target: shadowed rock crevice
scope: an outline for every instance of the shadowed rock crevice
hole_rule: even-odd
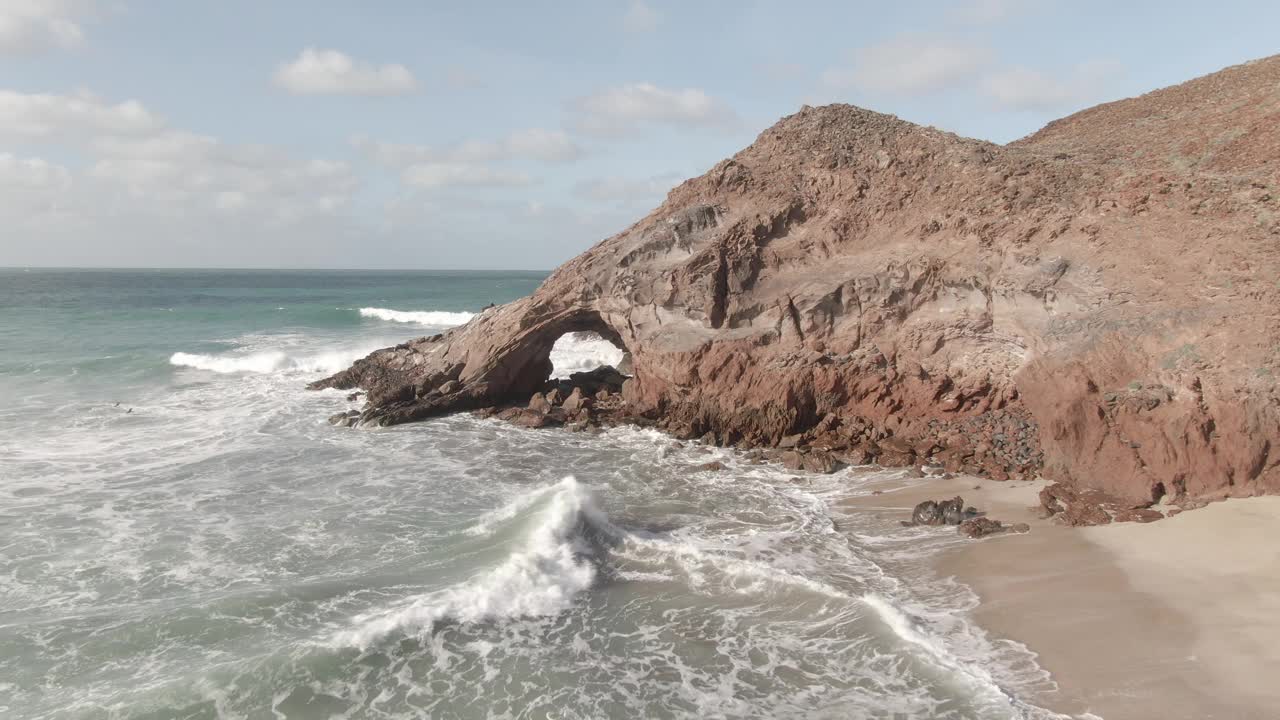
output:
[[[1218,497],[1280,491],[1280,243],[1280,147],[1273,132],[1252,133],[1227,148],[1196,144],[1240,127],[1280,126],[1280,58],[1270,58],[1166,90],[1085,111],[1007,147],[973,140],[846,105],[806,108],[762,133],[750,147],[677,188],[648,216],[557,269],[531,297],[485,311],[460,328],[375,353],[313,387],[364,388],[369,398],[359,422],[386,425],[459,410],[528,403],[532,393],[546,392],[552,343],[565,332],[596,331],[630,353],[632,376],[621,390],[626,416],[656,423],[673,434],[740,446],[792,446],[840,454],[844,461],[903,465],[926,462],[1001,479],[1043,474],[1079,491],[1054,493],[1054,508],[1081,522],[1101,515],[1078,509],[1085,498],[1106,497],[1107,517],[1151,505],[1154,487],[1164,487],[1162,502],[1189,506]]]

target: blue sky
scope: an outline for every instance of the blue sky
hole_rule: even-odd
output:
[[[1147,91],[1279,51],[1280,3],[1015,0],[860,2],[597,1],[464,3],[293,1],[0,0],[0,265],[206,267],[551,268],[642,216],[679,180],[699,174],[805,103],[848,102],[977,138],[1006,143],[1074,110]]]

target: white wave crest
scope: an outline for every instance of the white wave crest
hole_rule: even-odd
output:
[[[623,351],[597,333],[591,332],[567,333],[557,340],[552,349],[550,356],[553,367],[552,378],[566,378],[573,373],[590,371],[603,366],[617,366],[623,358]]]
[[[476,314],[468,312],[424,311],[405,311],[383,308],[366,307],[359,309],[359,314],[363,317],[373,318],[391,322],[408,323],[440,327],[449,327],[464,324],[472,319]]]
[[[951,672],[955,676],[967,681],[975,690],[990,693],[993,698],[1021,710],[1025,713],[1030,710],[1040,710],[1020,700],[1006,690],[988,670],[978,663],[966,662],[952,653],[943,641],[933,638],[922,621],[913,617],[882,596],[869,592],[860,598],[865,604],[873,609],[881,621],[901,640],[922,650],[933,663]],[[1066,717],[1058,715],[1047,714],[1051,717]]]
[[[372,352],[376,347],[365,349],[338,350],[301,355],[295,355],[282,351],[266,351],[236,355],[212,355],[177,352],[170,357],[170,364],[181,367],[188,367],[222,374],[243,373],[259,374],[304,373],[335,373],[347,368],[356,360]]]
[[[336,634],[335,644],[363,648],[394,632],[428,633],[437,622],[450,620],[465,623],[499,619],[552,615],[568,609],[577,594],[588,589],[594,581],[597,571],[590,558],[592,551],[586,534],[592,530],[611,535],[619,533],[593,503],[589,489],[570,476],[553,486],[532,491],[538,499],[545,498],[545,504],[532,519],[532,525],[519,550],[508,556],[501,565],[458,585],[418,597],[408,604],[386,611],[358,616],[354,620],[354,627]],[[532,504],[516,502],[516,508]]]

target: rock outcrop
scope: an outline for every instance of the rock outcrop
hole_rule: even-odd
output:
[[[1006,525],[999,521],[983,517],[976,517],[964,521],[957,528],[958,533],[970,539],[980,539],[989,536],[1011,532],[1022,534],[1030,531],[1030,526],[1025,523],[1017,523],[1010,525]]]
[[[975,517],[979,514],[977,510],[971,507],[966,507],[962,498],[958,496],[948,500],[938,501],[928,500],[918,503],[913,510],[912,519],[904,525],[960,525],[967,520]]]
[[[947,469],[1009,479],[1042,473],[1078,494],[1100,493],[1118,508],[1142,508],[1167,496],[1177,503],[1280,491],[1280,59],[1279,55],[1147,95],[1083,111],[1006,147],[969,139],[846,105],[806,108],[766,130],[750,147],[675,189],[652,214],[557,269],[531,297],[485,310],[465,326],[374,353],[314,387],[362,388],[368,400],[359,422],[386,425],[467,409],[522,403],[547,388],[550,346],[564,333],[594,330],[627,351],[632,368],[621,392],[627,411],[687,438],[706,436],[723,445],[812,447],[890,465],[934,460]]]

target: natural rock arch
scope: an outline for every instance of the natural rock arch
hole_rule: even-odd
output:
[[[850,106],[806,108],[762,133],[750,147],[677,188],[650,215],[559,268],[528,298],[487,310],[460,328],[375,353],[313,387],[365,388],[369,394],[362,421],[391,425],[447,412],[526,401],[545,382],[554,338],[576,329],[599,331],[632,353],[635,373],[622,389],[627,412],[654,420],[677,435],[710,435],[716,442],[760,446],[804,441],[896,466],[926,460],[998,478],[1036,475],[1113,494],[1131,506],[1150,505],[1158,482],[1180,501],[1280,491],[1280,324],[1280,258],[1275,167],[1280,166],[1270,91],[1280,80],[1279,55],[1145,96],[1087,110],[1006,147],[964,138]],[[1196,164],[1180,162],[1188,146],[1204,149]]]

